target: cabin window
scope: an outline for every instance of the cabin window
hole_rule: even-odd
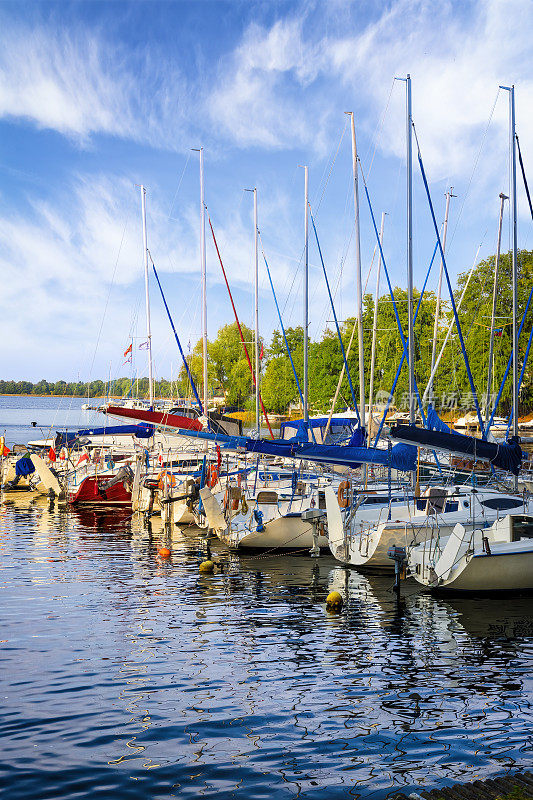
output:
[[[494,510],[507,510],[520,507],[524,503],[520,500],[515,498],[501,497],[496,497],[494,498],[490,498],[481,502],[482,506]]]
[[[533,539],[533,519],[530,517],[512,517],[512,530],[511,541],[518,541],[526,539]]]
[[[367,496],[363,502],[363,505],[382,505],[388,503],[388,497],[372,496]]]
[[[459,505],[458,501],[448,501],[446,504],[445,509],[445,513],[447,513],[454,512],[458,510]]]
[[[277,492],[273,491],[262,491],[257,494],[256,502],[259,506],[259,504],[277,504],[278,500]]]

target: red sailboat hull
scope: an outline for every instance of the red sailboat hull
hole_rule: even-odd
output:
[[[152,411],[109,406],[106,410],[106,413],[115,416],[134,419],[154,425],[162,425],[168,427],[178,428],[199,431],[203,429],[202,424],[197,419],[193,419],[185,416],[163,412]]]
[[[90,504],[131,506],[131,490],[125,487],[124,483],[121,481],[106,489],[106,485],[111,480],[113,476],[106,477],[92,476],[88,476],[81,483],[75,492],[69,496],[69,503],[73,505],[84,504]]]

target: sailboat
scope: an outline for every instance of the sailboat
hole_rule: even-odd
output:
[[[510,514],[498,520],[489,528],[470,530],[458,522],[449,535],[432,537],[409,550],[408,561],[409,574],[425,587],[442,592],[484,592],[533,590],[533,516],[522,514]]]

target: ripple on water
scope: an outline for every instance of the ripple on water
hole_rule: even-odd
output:
[[[146,530],[135,517],[115,511],[63,512],[38,502],[25,506],[5,506],[0,517],[0,576],[2,703],[0,726],[3,754],[0,782],[8,798],[171,797],[313,798],[326,789],[328,797],[385,797],[391,792],[443,785],[531,764],[533,719],[530,669],[533,649],[532,598],[442,600],[418,594],[408,585],[399,604],[390,592],[391,579],[345,571],[329,557],[230,556],[227,573],[201,577],[197,570],[204,544],[191,532],[172,534],[172,559],[165,564],[156,555],[162,532]],[[332,586],[344,592],[347,601],[341,616],[325,614],[324,599]]]

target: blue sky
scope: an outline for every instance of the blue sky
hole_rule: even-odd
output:
[[[439,220],[443,214],[445,189],[454,186],[449,233],[449,269],[454,276],[470,267],[481,243],[480,258],[494,252],[500,190],[508,193],[507,95],[497,85],[515,83],[518,129],[529,174],[533,165],[532,3],[528,0],[488,0],[465,3],[397,2],[138,2],[0,4],[3,45],[0,54],[0,266],[3,288],[3,378],[87,379],[125,373],[122,355],[131,334],[142,338],[144,324],[139,183],[148,187],[148,240],[183,344],[194,343],[200,334],[198,156],[190,149],[204,145],[207,202],[242,321],[251,324],[253,308],[253,244],[252,197],[242,189],[258,186],[260,229],[287,325],[300,324],[303,232],[303,163],[309,166],[311,199],[340,319],[355,313],[355,283],[350,138],[343,111],[354,110],[359,151],[377,217],[386,210],[385,252],[394,285],[405,285],[405,85],[392,79],[412,73],[413,113]],[[415,160],[414,244],[416,284],[420,286],[435,242]],[[168,377],[180,367],[156,286],[151,286],[155,374]],[[232,316],[212,245],[208,239],[209,336]],[[310,334],[316,338],[330,319],[317,252],[311,243]],[[261,270],[261,328],[268,339],[277,322],[267,277]],[[368,270],[376,240],[361,196],[361,235],[364,278]],[[519,193],[519,245],[533,247],[525,198]],[[145,372],[143,352],[136,354],[141,375]]]

